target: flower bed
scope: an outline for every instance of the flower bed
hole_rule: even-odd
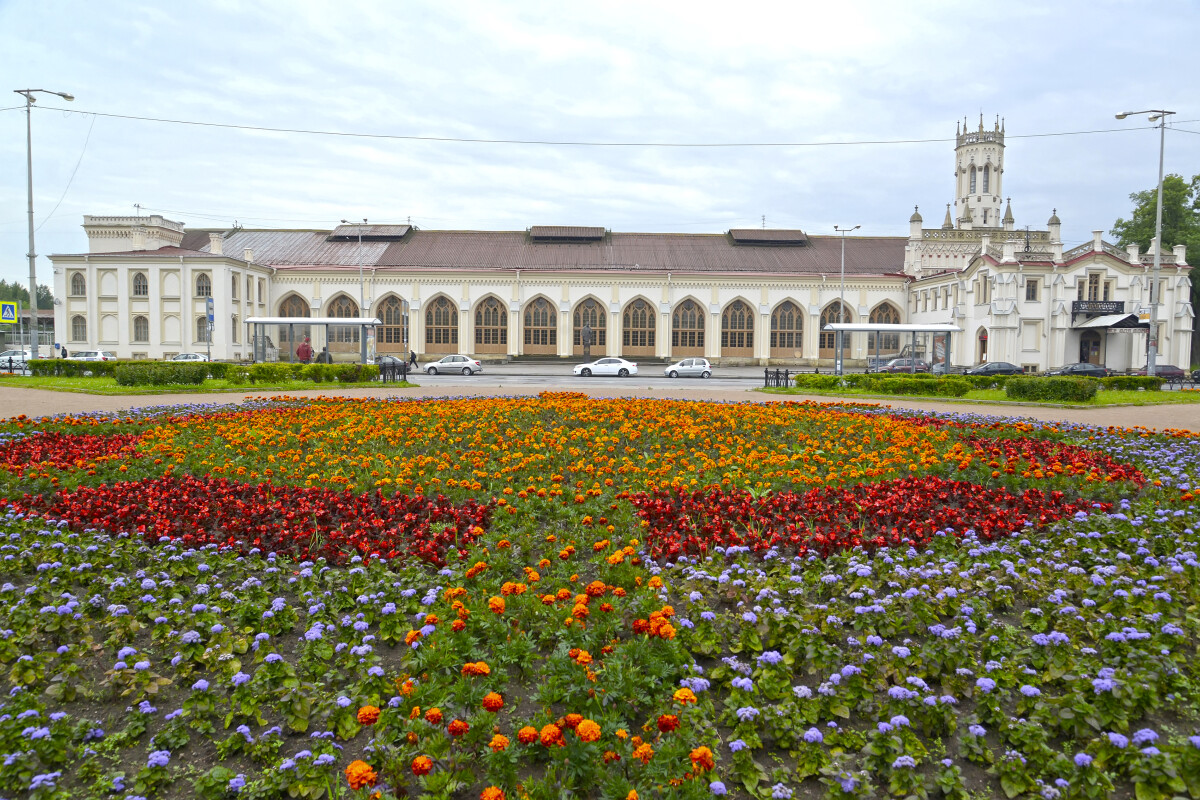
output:
[[[599,400],[559,393],[538,398],[258,403],[247,407],[176,409],[103,417],[9,421],[0,435],[0,481],[4,486],[0,572],[0,793],[8,797],[394,798],[885,797],[1200,797],[1200,519],[1193,502],[1200,438],[970,417],[941,418],[831,405]]]

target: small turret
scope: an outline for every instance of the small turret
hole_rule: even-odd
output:
[[[1015,221],[1011,208],[1011,198],[1006,198],[1006,210],[1002,221],[1004,230],[1010,231],[1013,230]]]
[[[1048,234],[1051,243],[1061,243],[1061,222],[1056,213],[1056,209],[1053,209],[1052,214],[1048,221]]]
[[[952,218],[950,208],[951,204],[947,203],[945,218],[941,229],[950,230],[954,228],[954,224]]]

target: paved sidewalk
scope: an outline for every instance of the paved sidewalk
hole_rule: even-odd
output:
[[[913,409],[944,413],[961,413],[1030,418],[1035,420],[1073,422],[1099,426],[1140,427],[1156,430],[1183,430],[1200,433],[1200,404],[1072,409],[1043,406],[1017,406],[943,402],[935,400],[907,399],[866,400],[848,397],[846,402],[867,403],[900,409]],[[2,386],[0,390],[0,414],[10,417],[22,414],[33,417],[171,405],[223,404],[240,403],[247,399],[281,396],[280,391],[122,396],[102,396]],[[581,391],[594,397],[647,397],[728,402],[776,402],[791,401],[838,402],[838,397],[768,394],[747,389],[709,389],[699,382],[661,388],[642,385],[585,387],[566,391]],[[431,398],[454,396],[530,396],[545,391],[565,391],[553,387],[489,385],[456,385],[452,387],[443,384],[405,389],[377,388],[327,388],[286,392],[290,397]]]

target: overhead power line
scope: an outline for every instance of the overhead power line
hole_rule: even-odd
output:
[[[39,106],[38,111],[57,111],[73,114],[90,114],[110,118],[146,122],[260,132],[384,140],[395,140],[451,143],[613,148],[637,147],[652,148],[767,148],[865,146],[942,143],[956,141],[953,137],[795,142],[609,142],[564,140],[500,139],[382,134],[246,125],[227,123],[127,115],[61,107]],[[1143,129],[1156,129],[1156,125],[1091,130],[1020,134],[1006,134],[1006,138],[1037,138],[1078,136],[1111,133],[1121,133]]]

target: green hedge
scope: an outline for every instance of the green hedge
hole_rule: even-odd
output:
[[[1043,402],[1089,402],[1093,400],[1101,385],[1098,380],[1072,377],[1033,377],[1013,376],[1005,385],[1006,397],[1010,399],[1038,401]]]
[[[1143,389],[1149,391],[1161,391],[1163,382],[1162,377],[1134,376],[1112,376],[1101,379],[1104,388],[1115,390],[1134,390]]]
[[[28,363],[31,369],[31,374],[41,376],[82,377],[86,373],[96,376],[109,376],[113,375],[117,367],[132,362],[126,361],[76,361],[68,359],[38,359]]]
[[[201,385],[209,376],[209,363],[168,363],[146,362],[144,363],[122,363],[115,368],[114,375],[117,383],[122,386],[161,385]]]
[[[830,374],[802,373],[794,376],[794,380],[797,388],[824,391],[833,390],[839,388],[843,379],[836,375]]]
[[[964,375],[959,376],[970,383],[973,388],[984,390],[994,388],[1005,388],[1008,381],[1013,378],[1027,377],[1016,375]]]

